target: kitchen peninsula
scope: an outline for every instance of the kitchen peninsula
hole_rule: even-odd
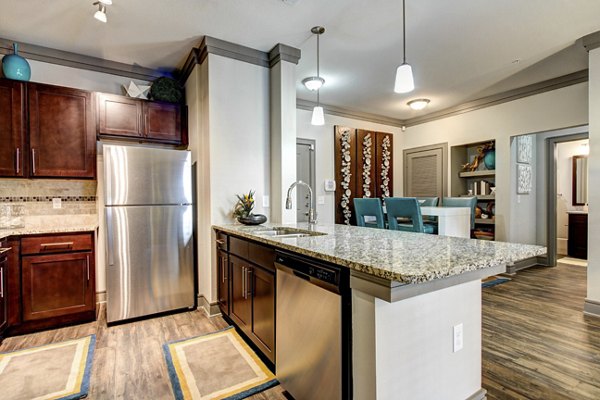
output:
[[[283,227],[271,225],[252,227],[237,225],[214,225],[219,257],[219,282],[228,282],[220,288],[219,299],[224,316],[235,307],[236,295],[233,291],[245,286],[244,299],[250,294],[259,295],[245,274],[239,287],[232,262],[242,257],[249,261],[243,268],[261,270],[266,263],[282,263],[287,256],[338,267],[349,278],[345,282],[350,298],[350,322],[341,325],[351,344],[342,351],[351,353],[342,365],[349,366],[351,379],[345,379],[354,399],[396,399],[401,394],[402,398],[419,399],[483,399],[486,393],[481,387],[481,279],[505,271],[507,265],[523,259],[545,254],[545,247],[485,241],[339,225],[316,225],[307,230],[307,224],[296,224]],[[273,302],[278,320],[271,325],[277,329],[276,358],[272,357],[279,378],[281,354],[287,353],[280,342],[280,330],[285,329],[280,320],[283,291],[280,278],[282,269],[270,266],[272,273],[277,275],[277,302]],[[327,351],[327,357],[335,357],[335,348]],[[310,312],[316,314],[320,311],[318,306]],[[221,300],[227,297],[225,310]],[[257,326],[266,326],[262,320]]]

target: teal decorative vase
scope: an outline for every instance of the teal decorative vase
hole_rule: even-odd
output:
[[[485,165],[487,169],[491,170],[495,170],[495,150],[491,150],[485,153],[483,160]]]
[[[29,64],[26,59],[18,55],[18,43],[13,43],[14,54],[4,56],[2,60],[2,67],[3,73],[6,78],[15,80],[24,81],[29,81],[31,76],[31,69]]]

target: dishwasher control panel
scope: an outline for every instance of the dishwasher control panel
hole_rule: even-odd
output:
[[[276,259],[276,263],[283,265],[308,277],[322,281],[334,286],[339,286],[340,282],[340,270],[333,267],[328,267],[320,265],[294,257],[292,257],[277,255]]]

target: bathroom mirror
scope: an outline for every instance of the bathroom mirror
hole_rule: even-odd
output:
[[[586,205],[588,202],[588,169],[587,156],[583,155],[578,156],[573,156],[573,173],[572,184],[573,190],[572,201],[573,205]]]

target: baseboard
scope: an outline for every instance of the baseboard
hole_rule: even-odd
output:
[[[539,265],[538,258],[539,257],[531,257],[514,263],[506,266],[506,274],[510,275],[514,274],[518,271],[534,266]]]
[[[107,296],[106,291],[101,291],[103,292],[97,292],[96,295],[96,302],[97,304],[106,303],[106,300]]]
[[[547,255],[543,255],[545,256],[537,256],[537,261],[538,265],[547,266],[548,266],[548,259]]]
[[[590,316],[596,317],[600,317],[600,302],[588,299],[586,299],[584,305],[584,314]]]
[[[487,395],[487,391],[484,389],[482,388],[467,398],[466,400],[486,400],[487,398],[486,393]]]
[[[203,295],[199,295],[198,298],[198,307],[202,309],[208,317],[213,317],[221,314],[221,312],[219,306],[217,302],[211,304]]]

